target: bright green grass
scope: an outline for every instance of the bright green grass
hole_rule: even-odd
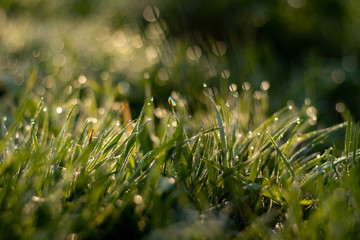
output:
[[[105,108],[105,114],[93,116],[98,107],[87,107],[80,100],[73,106],[70,99],[63,103],[63,113],[56,113],[57,105],[37,99],[30,91],[34,80],[29,79],[25,96],[16,108],[13,118],[4,118],[1,125],[0,204],[0,236],[4,239],[106,239],[114,238],[177,239],[355,239],[360,238],[360,187],[358,139],[358,126],[354,127],[351,121],[325,129],[310,131],[309,119],[296,107],[290,105],[266,118],[267,100],[254,101],[249,91],[229,95],[228,99],[211,96],[209,88],[204,88],[203,98],[209,108],[190,117],[184,108],[177,106],[160,119],[154,119],[154,101],[148,100],[137,120],[119,125],[120,117],[109,108]],[[324,146],[323,141],[330,133],[346,127],[343,153],[337,153],[333,148]]]

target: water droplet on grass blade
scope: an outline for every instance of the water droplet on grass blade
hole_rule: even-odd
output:
[[[177,104],[173,97],[169,96],[168,100],[169,104],[173,107],[177,106]]]
[[[232,84],[229,86],[229,90],[232,92],[235,92],[237,89],[237,85],[236,84]]]
[[[268,81],[263,81],[261,84],[261,89],[265,91],[267,91],[269,89],[270,85]]]
[[[250,90],[251,86],[249,82],[244,82],[242,85],[243,90],[247,91]]]
[[[133,201],[134,199],[134,203],[137,204],[137,205],[142,203],[143,201],[143,200],[142,196],[138,195],[135,195]]]
[[[63,109],[61,107],[57,107],[56,111],[58,114],[62,113]]]
[[[224,79],[228,79],[230,76],[230,71],[229,70],[225,70],[221,72],[221,77]]]
[[[205,83],[203,83],[203,87],[206,88],[207,88],[208,85]]]
[[[168,178],[168,182],[171,184],[175,184],[175,179],[173,178]]]

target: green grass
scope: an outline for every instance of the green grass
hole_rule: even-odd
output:
[[[309,2],[299,8],[292,6],[296,1],[260,2],[207,1],[172,3],[168,1],[98,1],[50,1],[12,0],[0,2],[0,120],[0,239],[307,239],[360,239],[359,125],[352,119],[359,119],[357,97],[359,68],[357,57],[359,36],[353,33],[360,23],[354,1]],[[157,16],[149,20],[149,5]],[[127,122],[130,111],[135,118]]]
[[[299,109],[290,104],[267,118],[268,99],[264,90],[264,98],[252,101],[252,91],[230,92],[227,99],[212,95],[212,88],[205,87],[201,96],[207,107],[190,117],[186,106],[180,106],[172,102],[172,111],[163,110],[163,116],[153,117],[156,107],[156,96],[145,103],[140,115],[134,121],[121,124],[121,112],[114,111],[112,107],[115,102],[108,87],[103,112],[96,106],[89,107],[77,98],[69,98],[60,105],[56,105],[37,98],[31,89],[37,76],[35,72],[29,79],[24,96],[19,101],[19,106],[11,109],[14,117],[4,117],[1,124],[0,203],[0,235],[5,239],[107,239],[123,237],[153,239],[232,239],[356,239],[360,237],[360,205],[358,131],[349,117],[349,121],[326,129],[314,130],[310,123],[312,119],[305,114],[306,107]],[[346,128],[343,152],[323,143],[328,134]],[[181,95],[171,101],[182,102]],[[62,107],[63,112],[57,113],[58,106]]]

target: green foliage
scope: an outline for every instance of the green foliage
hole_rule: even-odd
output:
[[[42,101],[25,95],[12,121],[3,119],[2,126],[0,177],[0,232],[5,239],[34,238],[40,239],[67,238],[93,239],[104,238],[117,238],[124,235],[134,238],[200,238],[279,239],[288,238],[309,239],[346,237],[356,239],[359,235],[359,191],[357,171],[360,151],[357,147],[357,126],[354,130],[351,121],[326,129],[309,131],[310,118],[306,118],[296,106],[290,105],[273,114],[269,119],[265,117],[266,109],[256,110],[268,104],[266,98],[251,102],[252,106],[248,108],[247,91],[231,95],[226,99],[212,95],[212,89],[205,86],[203,96],[207,96],[208,110],[190,118],[181,106],[174,106],[172,111],[156,119],[156,124],[151,128],[154,119],[149,119],[155,104],[152,99],[146,102],[138,118],[134,121],[121,124],[113,117],[114,111],[111,106],[95,118],[91,117],[92,109],[82,108],[82,101],[67,107],[67,115]],[[345,151],[339,155],[335,149],[321,147],[321,141],[331,133],[346,126]]]
[[[80,0],[71,1],[6,0],[0,3],[0,113],[0,238],[9,239],[193,239],[360,239],[359,123],[354,124],[359,116],[357,111],[359,36],[359,4],[352,0],[308,1],[301,0],[275,1],[171,1],[157,0],[152,1]],[[339,122],[341,116],[345,122],[328,127],[333,123]]]

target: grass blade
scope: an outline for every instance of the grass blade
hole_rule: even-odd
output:
[[[266,133],[274,147],[278,154],[279,154],[280,158],[288,170],[291,174],[293,178],[294,179],[295,179],[295,175],[293,170],[290,164],[285,156],[279,148],[275,141],[274,140],[269,133],[270,132],[266,132]]]

